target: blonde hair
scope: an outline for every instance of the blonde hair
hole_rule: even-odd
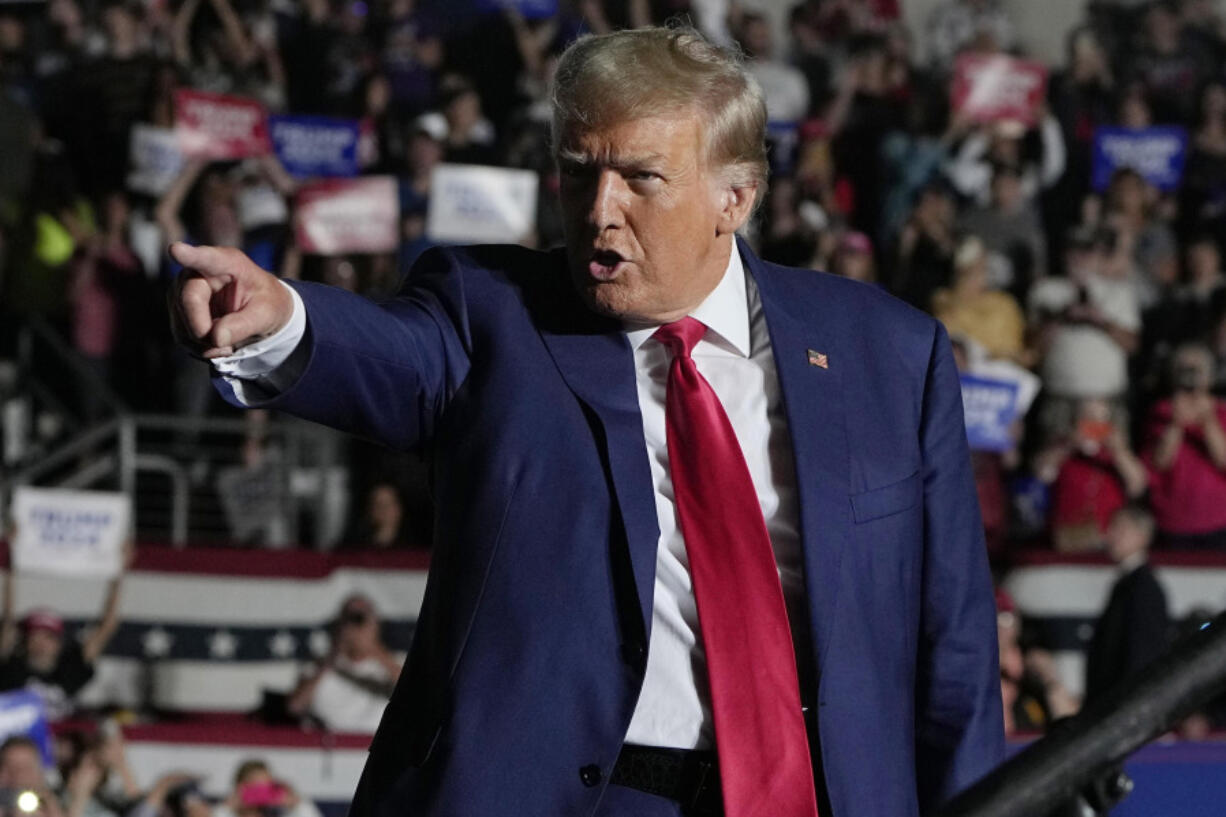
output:
[[[765,139],[766,113],[763,95],[755,79],[745,70],[740,55],[709,43],[697,30],[683,25],[619,31],[605,35],[581,37],[564,52],[557,67],[552,96],[553,109],[552,132],[555,150],[559,149],[562,137],[569,132],[597,130],[621,122],[694,109],[705,115],[704,134],[706,158],[711,165],[722,169],[733,188],[757,185],[758,201],[765,191],[768,168]]]

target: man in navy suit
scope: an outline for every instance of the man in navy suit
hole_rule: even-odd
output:
[[[260,271],[236,250],[175,245],[171,254],[187,269],[173,310],[180,336],[215,365],[224,396],[241,406],[269,406],[431,456],[437,532],[431,574],[408,662],[374,740],[351,812],[357,816],[821,814],[823,817],[908,817],[926,812],[991,769],[1003,753],[994,606],[949,342],[939,323],[866,285],[760,261],[736,235],[765,189],[765,112],[760,92],[736,60],[687,29],[648,29],[587,38],[571,46],[559,64],[555,89],[555,141],[568,246],[552,252],[484,246],[426,253],[398,297],[380,305],[323,285],[288,284]],[[712,519],[717,541],[726,505],[749,508],[760,531],[769,584],[726,584],[716,597],[696,578],[745,543],[700,540],[691,534]],[[728,660],[726,628],[743,625],[768,592],[779,598],[787,660]],[[713,423],[733,432],[701,451],[678,447],[686,400],[704,400]],[[763,674],[781,678],[759,710],[776,713],[755,722],[758,701],[743,694],[734,717],[729,694],[759,689]],[[690,499],[703,481],[745,487],[714,501]],[[740,483],[722,465],[705,474],[679,464],[736,458]]]

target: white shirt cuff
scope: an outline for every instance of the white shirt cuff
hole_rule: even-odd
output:
[[[305,367],[304,354],[298,353],[306,330],[306,309],[299,294],[285,282],[279,281],[292,295],[293,311],[287,324],[271,335],[241,348],[232,355],[211,360],[212,366],[230,385],[239,401],[245,404],[268,399],[284,391],[296,381]]]

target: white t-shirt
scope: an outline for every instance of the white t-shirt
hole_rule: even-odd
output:
[[[1111,397],[1121,394],[1128,386],[1127,353],[1104,329],[1085,323],[1064,323],[1059,326],[1041,366],[1041,374],[1045,389],[1055,396],[1076,398]],[[1095,306],[1110,323],[1124,330],[1140,331],[1141,319],[1135,289],[1130,282],[1092,276],[1086,283],[1087,301]],[[1032,320],[1040,313],[1059,313],[1076,303],[1079,297],[1079,286],[1067,278],[1050,278],[1038,282],[1030,293],[1029,304]]]
[[[340,655],[335,662],[335,668],[327,668],[315,688],[310,704],[310,712],[321,720],[330,731],[374,734],[389,698],[345,677],[350,676],[369,681],[376,685],[389,687],[395,681],[384,664],[376,658],[369,658],[354,662]]]

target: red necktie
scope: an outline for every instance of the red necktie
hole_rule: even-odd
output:
[[[687,552],[707,664],[724,805],[725,817],[818,817],[813,774],[800,700],[796,665],[786,609],[771,543],[746,462],[732,427],[715,392],[698,371],[689,353],[707,328],[697,320],[689,317],[660,327],[653,336],[673,352],[667,386],[666,409],[667,442],[677,513]]]

